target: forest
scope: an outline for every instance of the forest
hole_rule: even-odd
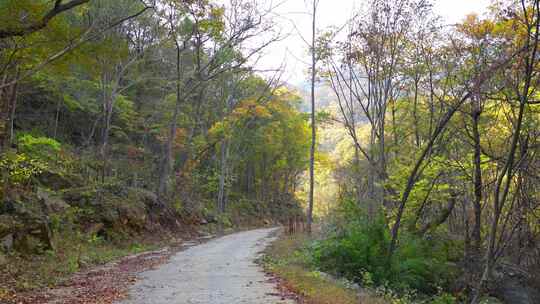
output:
[[[540,0],[493,0],[484,14],[471,14],[448,26],[434,9],[435,0],[364,0],[342,24],[322,28],[318,19],[328,12],[319,9],[323,0],[301,0],[311,21],[310,38],[301,37],[310,61],[305,63],[303,86],[287,82],[283,65],[268,70],[259,64],[272,46],[286,38],[275,10],[284,3],[265,0],[0,0],[0,303],[116,303],[102,295],[53,302],[42,295],[89,269],[203,235],[221,235],[263,227],[282,227],[276,242],[267,250],[261,264],[305,303],[448,303],[540,303]]]

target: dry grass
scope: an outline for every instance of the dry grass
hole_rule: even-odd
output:
[[[303,297],[303,303],[316,304],[354,304],[359,303],[359,300],[355,293],[327,280],[313,272],[307,271],[302,267],[294,265],[272,267],[274,273],[285,281],[284,285],[290,290]]]
[[[309,304],[383,304],[387,303],[385,300],[374,297],[367,293],[359,294],[352,290],[346,288],[340,284],[323,276],[318,272],[310,270],[305,259],[298,251],[310,238],[304,234],[298,234],[294,235],[283,235],[266,250],[265,265],[268,271],[283,280],[283,287],[301,296],[300,303]]]

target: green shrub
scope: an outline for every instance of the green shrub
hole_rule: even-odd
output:
[[[29,134],[25,134],[17,138],[17,143],[18,151],[26,154],[32,157],[46,160],[51,159],[61,150],[61,144],[54,139],[46,137],[35,137]]]
[[[33,177],[39,174],[47,168],[47,164],[38,159],[32,158],[25,154],[21,153],[19,154],[10,152],[0,156],[0,171],[4,173],[0,177],[0,182],[14,185],[26,184]]]
[[[216,217],[219,225],[224,228],[229,228],[233,227],[233,225],[229,215],[227,214],[218,214]]]
[[[457,303],[457,301],[455,297],[449,294],[445,293],[442,294],[437,296],[431,301],[431,304],[452,304]]]
[[[9,185],[25,185],[29,183],[31,179],[45,171],[50,170],[51,164],[51,160],[55,159],[62,146],[56,140],[46,137],[35,137],[28,134],[24,134],[17,139],[17,151],[9,151],[0,156],[0,170],[2,173],[0,177],[1,184],[7,183]]]
[[[443,241],[428,240],[403,232],[398,247],[390,259],[388,253],[390,242],[389,230],[383,218],[369,221],[357,213],[356,219],[340,224],[339,228],[331,229],[327,237],[322,240],[313,242],[310,248],[311,255],[314,266],[335,275],[342,276],[359,283],[370,284],[377,286],[387,285],[396,290],[405,291],[412,289],[427,294],[435,294],[439,286],[447,286],[452,276],[452,270],[448,265],[448,253]]]

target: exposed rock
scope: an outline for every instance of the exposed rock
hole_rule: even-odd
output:
[[[129,194],[128,195],[133,198],[141,201],[145,204],[150,207],[152,207],[160,205],[158,197],[154,192],[149,191],[145,189],[137,188],[133,188],[133,187],[128,189]]]
[[[37,193],[38,197],[42,202],[45,208],[47,213],[57,213],[65,210],[70,207],[65,201],[60,198],[55,196],[47,191],[41,188],[38,188]]]
[[[124,197],[128,195],[128,188],[122,183],[107,183],[102,186],[101,190],[102,190],[106,193],[121,197]]]
[[[47,218],[43,212],[42,204],[36,195],[32,195],[27,193],[13,196],[4,201],[0,217],[0,237],[3,241],[6,236],[11,235],[6,241],[5,244],[22,253],[38,253],[45,249],[54,249],[52,235]]]
[[[8,252],[12,250],[13,248],[13,244],[14,238],[13,234],[9,234],[1,239],[0,240],[0,250],[2,250]]]
[[[539,291],[533,289],[525,284],[525,283],[515,279],[506,279],[502,284],[498,292],[505,303],[520,304],[538,304],[540,300],[540,296]]]
[[[120,217],[122,224],[127,225],[133,228],[140,230],[144,228],[147,220],[147,213],[144,206],[139,206],[134,203],[118,206],[118,213]]]
[[[49,249],[54,250],[54,246],[52,232],[49,227],[48,223],[42,220],[36,220],[36,221],[27,223],[24,230],[16,232],[14,236],[13,248],[18,251],[22,253],[40,253],[44,250],[48,250]]]
[[[103,223],[93,223],[84,229],[84,232],[89,235],[92,235],[99,234],[104,230],[105,226]]]
[[[36,177],[38,182],[43,186],[55,190],[59,190],[64,189],[81,186],[84,184],[82,180],[79,176],[73,175],[68,175],[62,174],[58,172],[48,171],[44,171]]]
[[[0,239],[3,239],[2,240],[6,237],[12,234],[23,227],[23,225],[19,222],[12,216],[11,215],[3,214],[4,215],[0,215]]]
[[[481,299],[479,303],[482,304],[504,304],[499,299],[492,297],[487,297],[482,299]]]
[[[505,263],[499,266],[496,271],[495,275],[497,278],[494,288],[493,293],[497,298],[502,299],[504,303],[521,304],[536,304],[540,303],[540,291],[530,285],[530,279],[531,273],[515,265]]]
[[[81,207],[90,205],[95,199],[97,195],[96,189],[92,187],[81,187],[77,188],[68,189],[64,190],[62,198],[71,205],[77,206]]]

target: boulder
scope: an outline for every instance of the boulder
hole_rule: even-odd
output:
[[[501,263],[494,272],[495,281],[492,288],[492,294],[498,298],[503,300],[504,303],[521,304],[536,304],[540,303],[540,291],[531,284],[531,275],[535,274],[528,271],[530,270],[508,263]]]
[[[69,208],[70,206],[62,199],[41,188],[38,188],[37,193],[38,197],[41,201],[45,209],[45,210],[48,214],[61,212]]]
[[[43,205],[39,198],[33,194],[24,193],[17,196],[12,196],[3,202],[0,218],[0,239],[5,246],[24,253],[39,253],[44,249],[54,249],[52,235],[46,215],[43,212]]]
[[[540,292],[532,288],[526,284],[526,282],[516,279],[510,278],[503,281],[498,291],[497,292],[500,298],[504,300],[505,303],[520,304],[538,304],[540,300]]]
[[[22,253],[29,254],[37,254],[42,253],[43,250],[53,250],[55,249],[53,241],[52,231],[50,229],[49,225],[46,221],[42,220],[34,220],[34,221],[25,223],[25,228],[21,230],[14,233],[13,248],[18,251]]]
[[[146,205],[150,207],[159,206],[160,204],[158,197],[155,193],[141,188],[134,188],[132,187],[128,189],[128,195],[129,197],[142,202]]]
[[[120,217],[121,221],[123,225],[127,225],[138,230],[144,229],[147,219],[147,213],[144,207],[133,204],[127,204],[118,206],[118,213]]]

